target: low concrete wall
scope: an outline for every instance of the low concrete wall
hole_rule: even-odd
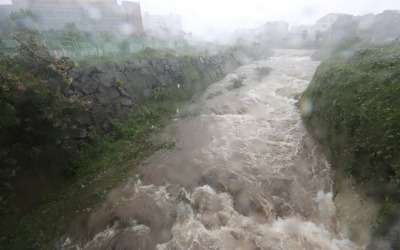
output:
[[[82,117],[82,120],[100,127],[106,131],[111,127],[108,121],[107,117],[122,119],[129,113],[134,111],[137,106],[151,99],[154,89],[166,87],[179,84],[200,84],[197,82],[183,82],[182,74],[185,70],[189,70],[195,68],[203,72],[204,77],[210,80],[217,80],[218,78],[239,65],[233,53],[228,52],[211,56],[191,57],[169,57],[146,60],[139,60],[133,59],[126,62],[101,64],[103,65],[90,66],[72,71],[68,74],[73,80],[71,84],[63,91],[66,97],[76,96],[83,99],[88,104],[89,108],[88,117]]]

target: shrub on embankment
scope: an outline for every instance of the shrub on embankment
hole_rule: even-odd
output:
[[[73,127],[79,126],[80,122],[76,115],[81,112],[85,112],[85,104],[76,98],[65,98],[58,90],[68,85],[66,71],[74,66],[73,62],[65,58],[61,59],[54,58],[45,48],[37,44],[31,35],[17,34],[18,46],[12,54],[8,55],[0,51],[0,172],[0,216],[17,212],[23,208],[7,206],[9,199],[22,200],[15,195],[16,189],[26,193],[25,201],[33,199],[37,194],[36,190],[45,185],[34,181],[30,187],[23,190],[19,185],[24,181],[16,181],[16,176],[22,176],[21,180],[27,179],[35,180],[44,174],[51,174],[58,177],[62,174],[62,169],[58,169],[54,165],[66,163],[66,158],[58,153],[64,151],[66,135],[73,133]],[[38,174],[39,168],[42,174]]]
[[[310,84],[303,94],[299,102],[304,123],[313,136],[326,148],[332,164],[340,174],[354,177],[357,183],[363,185],[369,194],[381,201],[387,209],[393,212],[397,211],[396,206],[400,201],[400,76],[400,43],[395,43],[390,45],[377,47],[368,47],[355,51],[349,56],[332,58],[325,61],[318,67]],[[390,223],[380,228],[382,234],[388,233]]]

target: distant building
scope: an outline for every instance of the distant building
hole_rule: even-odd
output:
[[[377,42],[377,43],[394,41],[400,38],[400,10],[385,10],[384,12],[375,16],[374,23],[371,30],[369,30],[370,37],[372,42]]]
[[[376,15],[372,14],[368,14],[361,16],[354,16],[346,14],[335,13],[331,13],[317,20],[315,25],[303,25],[293,26],[290,31],[292,40],[301,41],[313,41],[336,42],[357,37],[365,41],[376,43],[385,43],[400,39],[400,14],[400,10],[385,10],[384,12]]]
[[[346,14],[335,13],[331,13],[317,20],[315,26],[315,30],[318,31],[323,32],[330,31],[334,23],[343,19],[353,18],[351,17],[353,16]]]
[[[13,11],[17,11],[20,9],[29,9],[35,16],[33,26],[42,31],[51,30],[59,30],[64,28],[66,24],[73,23],[80,29],[93,33],[100,33],[104,32],[113,33],[118,33],[124,35],[129,35],[143,33],[143,26],[140,3],[123,1],[121,5],[117,4],[116,0],[12,0],[12,5],[0,5],[0,15],[8,15]]]
[[[289,33],[289,23],[282,21],[269,21],[257,28],[256,32],[259,34],[259,42],[279,43],[281,42],[288,37]]]
[[[291,27],[290,32],[294,35],[298,37],[302,40],[307,41],[312,41],[316,39],[315,34],[315,25],[297,25],[299,26],[295,26]]]
[[[315,30],[322,31],[320,32],[327,31],[328,31],[334,22],[336,21],[338,14],[335,14],[331,13],[317,20],[315,26]]]
[[[357,33],[357,25],[356,21],[353,16],[348,14],[335,13],[331,13],[317,20],[315,26],[315,33],[314,31],[315,40],[323,40],[338,41],[347,37],[355,36]]]
[[[363,31],[371,30],[373,27],[375,22],[376,16],[373,14],[365,14],[367,15],[359,16],[355,17],[355,19],[358,23],[358,30]]]
[[[284,40],[289,37],[289,23],[282,21],[268,21],[261,26],[251,29],[236,29],[233,34],[233,40],[238,44],[251,44],[255,45],[260,44],[268,44],[272,46],[278,47],[284,44]]]

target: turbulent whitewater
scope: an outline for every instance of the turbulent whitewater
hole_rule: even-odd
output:
[[[141,164],[138,178],[132,178],[118,186],[109,194],[106,202],[92,211],[82,223],[81,231],[62,240],[62,248],[67,249],[260,249],[358,249],[363,247],[347,239],[339,230],[336,208],[332,200],[332,186],[330,166],[302,124],[299,111],[295,104],[297,99],[307,86],[319,62],[310,59],[311,51],[293,50],[278,50],[269,60],[255,62],[237,69],[220,81],[213,84],[201,95],[177,111],[176,118],[156,136],[154,140],[168,140],[176,142],[175,148],[158,152]],[[270,74],[264,76],[256,73],[267,67],[271,69]],[[232,88],[233,82],[243,79],[243,87]]]

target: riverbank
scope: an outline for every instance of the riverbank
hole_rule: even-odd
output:
[[[314,138],[322,144],[337,174],[336,192],[341,199],[341,192],[346,193],[346,188],[341,188],[349,185],[361,192],[361,198],[357,200],[355,206],[361,201],[371,199],[381,205],[379,212],[369,213],[364,211],[376,206],[359,206],[363,211],[360,216],[364,215],[367,220],[372,216],[376,217],[370,231],[372,238],[369,243],[370,247],[377,248],[398,247],[399,231],[397,225],[399,220],[400,174],[399,170],[400,132],[398,125],[400,121],[399,85],[400,81],[399,74],[400,59],[398,42],[384,46],[371,46],[361,49],[346,51],[345,56],[337,55],[323,62],[318,68],[310,84],[299,101],[304,123]],[[346,175],[354,178],[354,183],[348,184],[346,179]]]
[[[113,127],[112,131],[106,135],[93,133],[87,134],[91,144],[82,147],[69,165],[70,171],[74,176],[63,190],[47,197],[40,207],[36,208],[23,218],[15,227],[10,226],[10,230],[5,233],[2,244],[15,249],[31,248],[51,248],[51,244],[45,246],[67,229],[70,220],[79,214],[89,212],[89,208],[106,197],[107,191],[126,178],[125,174],[141,161],[149,156],[154,152],[162,148],[169,148],[174,145],[168,142],[153,143],[150,137],[151,133],[159,129],[175,114],[178,107],[187,101],[194,95],[222,76],[225,69],[221,69],[221,74],[204,78],[199,75],[208,70],[214,71],[219,69],[200,68],[196,63],[187,66],[179,84],[159,89],[150,100],[142,104],[123,121],[108,119]],[[234,66],[234,62],[230,60],[230,67]]]

